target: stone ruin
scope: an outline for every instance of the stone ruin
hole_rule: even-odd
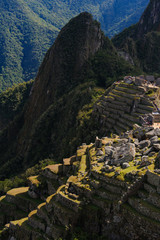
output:
[[[160,167],[159,163],[160,155],[160,129],[155,129],[152,127],[143,127],[135,125],[133,130],[128,131],[119,136],[114,134],[110,137],[96,138],[95,143],[90,145],[84,144],[77,149],[76,155],[69,158],[63,159],[62,164],[49,165],[43,169],[39,176],[33,176],[28,179],[29,183],[29,187],[19,188],[10,190],[6,195],[0,198],[0,222],[2,231],[0,233],[3,240],[13,239],[17,240],[22,239],[26,240],[35,239],[65,239],[75,231],[75,227],[81,222],[81,230],[90,233],[90,239],[95,239],[95,236],[103,236],[110,240],[117,239],[138,239],[157,240],[160,235]]]
[[[76,231],[76,227],[79,223],[83,232],[90,234],[90,239],[95,239],[95,236],[102,236],[110,240],[117,239],[138,239],[155,240],[159,239],[160,233],[160,129],[146,125],[142,126],[146,118],[151,118],[155,107],[152,101],[157,101],[159,97],[158,89],[153,83],[151,87],[145,80],[152,82],[153,77],[145,77],[141,76],[133,78],[129,76],[124,78],[124,81],[113,84],[94,106],[93,117],[100,123],[100,127],[105,130],[107,134],[111,133],[110,137],[96,138],[95,143],[85,144],[77,148],[76,154],[72,157],[63,159],[62,163],[50,165],[44,168],[38,176],[32,176],[28,178],[28,187],[13,189],[0,198],[0,237],[4,240],[58,239],[60,238],[64,239],[68,238]]]
[[[112,133],[118,134],[118,135],[130,129],[132,129],[134,124],[136,123],[139,125],[152,125],[155,123],[160,123],[160,116],[159,112],[160,107],[159,94],[159,87],[155,85],[156,84],[149,81],[149,80],[153,79],[153,76],[143,77],[145,76],[130,77],[132,76],[126,76],[123,81],[115,82],[110,88],[106,90],[105,94],[100,98],[94,106],[94,110],[92,116],[99,126],[99,131],[102,136]]]

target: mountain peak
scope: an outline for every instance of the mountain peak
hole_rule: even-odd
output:
[[[51,104],[53,103],[57,96],[61,95],[68,91],[74,85],[78,84],[78,74],[86,60],[91,56],[94,55],[103,44],[103,34],[100,28],[100,25],[97,21],[93,20],[92,15],[86,12],[79,15],[71,20],[69,22],[60,32],[55,42],[46,55],[37,75],[31,97],[29,106],[35,106],[36,110],[38,116]],[[38,104],[43,102],[40,109],[38,111]]]
[[[23,130],[20,135],[19,142],[24,142],[23,139],[25,135],[29,138],[32,131],[32,128],[35,123],[42,115],[52,104],[56,104],[58,98],[59,98],[84,81],[80,76],[80,73],[83,67],[87,60],[97,52],[103,45],[105,37],[103,33],[100,28],[100,24],[91,17],[93,16],[85,12],[79,15],[71,20],[69,22],[60,32],[55,42],[52,47],[48,51],[40,68],[32,89],[28,103],[25,110],[24,117],[24,121]],[[26,146],[26,140],[25,143]]]

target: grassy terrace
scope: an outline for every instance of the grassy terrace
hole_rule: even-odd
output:
[[[83,175],[86,171],[87,167],[87,155],[83,155],[81,158],[79,169],[79,173],[83,173]]]
[[[21,188],[15,188],[7,192],[7,195],[16,196],[22,194],[27,193],[29,188],[27,187],[23,187]]]
[[[40,181],[38,179],[39,176],[32,176],[28,178],[28,179],[31,183],[32,184],[36,185],[38,187],[40,183]]]
[[[147,202],[147,201],[142,199],[135,196],[131,197],[130,199],[136,203],[136,206],[134,206],[132,202],[129,201],[129,205],[134,209],[141,214],[146,216],[148,218],[153,220],[154,221],[159,222],[160,225],[159,213],[160,215],[160,208],[159,208],[155,206],[151,203]]]
[[[120,197],[122,195],[114,192],[111,192],[111,191],[104,189],[106,188],[102,187],[98,189],[98,192],[105,193],[106,195],[107,197],[107,195],[110,196],[114,196],[116,198]]]
[[[9,222],[11,223],[9,224],[15,225],[16,227],[16,225],[20,226],[28,220],[28,217],[24,218],[23,218],[19,220]]]
[[[70,200],[71,201],[76,203],[79,204],[81,203],[79,200],[75,199],[74,200],[67,195],[65,194],[61,191],[58,193],[63,197]]]
[[[127,92],[121,91],[114,89],[112,92],[120,96],[127,97],[125,98],[133,99],[135,96],[135,94],[125,93]]]
[[[6,196],[5,195],[0,197],[0,202],[4,199],[5,199]]]
[[[106,206],[107,204],[107,206],[112,204],[113,202],[113,201],[106,199],[105,199],[100,196],[96,194],[92,196],[93,200],[96,200],[97,202],[97,200],[104,203]]]
[[[125,203],[121,206],[123,211],[123,209],[127,210],[127,213],[132,213],[135,217],[139,217],[148,222],[152,224],[154,224],[158,225],[159,228],[160,226],[160,222],[150,218],[142,214],[137,211],[127,203]]]
[[[114,97],[114,98],[119,100],[123,102],[126,102],[131,104],[133,100],[133,98],[131,98],[131,99],[127,97],[122,95],[123,94],[118,94],[121,92],[116,91],[118,92],[111,92],[110,91],[109,96]]]
[[[122,87],[124,86],[117,86],[115,89],[119,91],[121,91],[129,94],[132,93],[133,95],[136,94],[141,94],[142,93],[137,87],[137,91],[136,89],[128,88],[128,86]]]
[[[62,164],[56,164],[52,165],[49,165],[43,169],[47,169],[55,174],[58,174],[59,173],[62,166]]]
[[[53,201],[53,205],[58,208],[60,208],[63,213],[66,214],[64,213],[71,214],[75,214],[75,212],[71,209],[68,208],[60,203],[56,201]]]

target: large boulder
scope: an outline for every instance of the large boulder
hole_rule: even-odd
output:
[[[96,155],[97,156],[103,156],[104,154],[102,150],[98,149]]]
[[[146,133],[146,137],[148,138],[152,138],[152,137],[156,136],[160,137],[160,129],[156,128],[157,129],[154,129]]]
[[[115,149],[114,147],[110,146],[106,146],[105,149],[105,155],[108,157],[112,157],[114,153]]]
[[[149,140],[142,140],[144,141],[140,141],[138,145],[139,148],[142,149],[146,147],[149,147],[151,143]]]
[[[135,144],[131,143],[126,143],[128,144],[123,144],[122,146],[118,147],[116,147],[114,153],[112,161],[111,161],[113,165],[120,165],[121,163],[128,162],[132,161],[135,157]]]
[[[123,163],[122,164],[122,169],[125,169],[130,167],[129,163],[125,162]]]
[[[149,138],[151,138],[155,136],[156,134],[156,132],[154,128],[153,130],[152,130],[147,133],[146,132],[146,137]]]
[[[136,128],[133,132],[133,137],[137,138],[139,141],[147,139],[146,138],[146,134],[155,129],[152,127],[138,127],[140,128]]]
[[[155,144],[159,141],[157,136],[155,136],[150,139],[151,144]]]
[[[160,144],[156,144],[158,143],[154,144],[153,145],[154,149],[158,151],[160,151]]]

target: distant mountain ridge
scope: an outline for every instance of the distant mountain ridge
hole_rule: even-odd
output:
[[[0,5],[0,22],[1,26],[0,31],[0,91],[5,89],[16,83],[29,80],[35,77],[39,66],[47,50],[53,43],[60,29],[74,16],[84,11],[92,13],[95,19],[99,20],[101,22],[102,28],[107,35],[111,36],[134,23],[138,21],[140,16],[141,15],[149,0],[111,0],[113,1],[105,0],[102,1],[98,0],[95,1],[91,0],[87,1],[85,0],[81,1],[57,0],[53,1],[49,0],[46,1],[42,0],[1,0]]]
[[[160,76],[160,57],[159,59],[160,53],[160,4],[159,0],[151,0],[149,4],[138,23],[126,29],[122,32],[113,38],[113,43],[119,51],[129,54],[129,55],[133,62],[135,66],[141,67],[143,71],[152,74],[154,73]]]
[[[137,33],[135,34],[139,37],[140,37],[145,34],[152,31],[160,31],[160,1],[156,0],[151,0],[147,8],[144,12],[138,24]]]

